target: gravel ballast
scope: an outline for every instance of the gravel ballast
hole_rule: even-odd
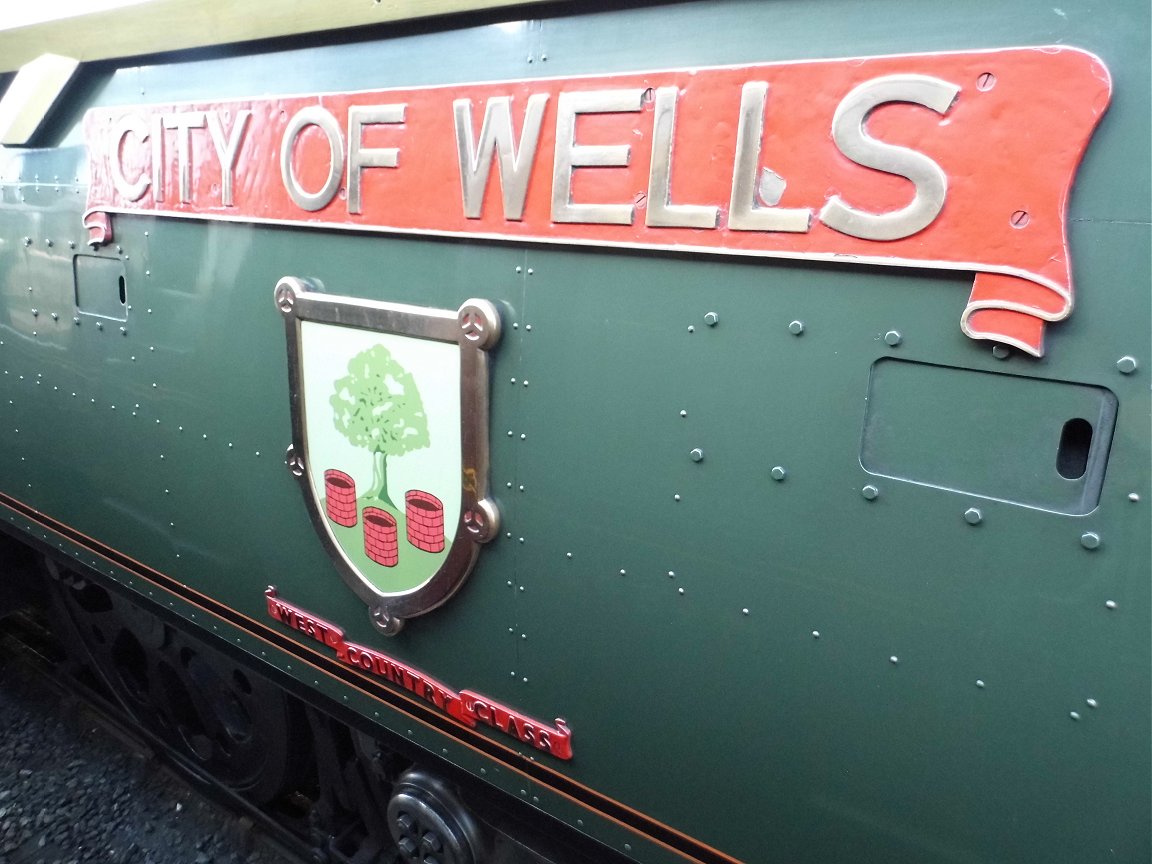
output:
[[[270,844],[245,819],[221,810],[179,779],[147,749],[118,734],[80,702],[59,692],[21,662],[0,656],[0,864],[106,862],[114,864],[268,864],[294,860]]]

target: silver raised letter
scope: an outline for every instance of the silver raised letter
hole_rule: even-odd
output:
[[[914,198],[905,208],[885,213],[874,213],[857,209],[845,204],[838,195],[830,198],[819,213],[821,221],[841,233],[867,240],[895,240],[910,236],[926,228],[939,214],[944,206],[947,189],[947,175],[933,160],[918,151],[882,142],[869,136],[865,128],[869,114],[880,105],[893,102],[904,102],[922,105],[942,115],[946,114],[959,94],[959,87],[941,79],[923,75],[901,74],[880,77],[857,86],[841,101],[832,120],[833,139],[843,154],[860,165],[907,178],[916,186]]]
[[[136,115],[130,114],[122,117],[116,126],[112,137],[113,147],[113,157],[111,161],[111,172],[114,183],[118,191],[129,201],[139,200],[148,189],[151,183],[147,173],[142,173],[135,181],[129,182],[124,173],[122,150],[125,137],[131,132],[143,143],[149,139],[148,127],[144,120]]]
[[[810,229],[811,211],[807,208],[779,208],[772,206],[761,206],[757,198],[758,186],[774,185],[773,199],[778,200],[783,191],[783,179],[769,169],[764,169],[762,180],[771,182],[758,184],[765,109],[769,84],[762,81],[749,81],[744,84],[742,89],[731,195],[728,218],[728,227],[733,230],[805,233]]]
[[[252,115],[252,111],[246,109],[238,111],[231,131],[226,137],[219,112],[214,111],[207,113],[207,124],[221,169],[221,199],[223,206],[233,206],[233,189],[234,173],[240,146],[246,126]]]
[[[179,202],[184,203],[191,202],[191,128],[203,128],[205,124],[205,117],[204,112],[193,112],[182,112],[164,116],[164,125],[166,129],[176,130],[179,179]]]
[[[349,108],[348,167],[349,172],[347,201],[349,214],[358,214],[362,212],[361,191],[362,169],[368,167],[380,167],[395,168],[398,163],[399,148],[362,148],[361,143],[363,126],[368,125],[404,123],[406,104],[389,104],[372,106],[353,106]]]
[[[491,97],[487,102],[478,144],[472,138],[472,108],[470,98],[455,99],[453,106],[464,211],[466,218],[479,219],[481,215],[484,194],[494,156],[498,157],[505,219],[518,221],[522,219],[531,167],[534,159],[548,94],[539,93],[529,96],[518,151],[515,145],[511,117],[511,96]]]
[[[701,205],[676,205],[671,203],[670,176],[678,87],[661,87],[655,91],[653,141],[645,223],[648,227],[680,227],[715,228],[718,220],[718,207]]]
[[[579,167],[626,167],[630,161],[630,145],[606,145],[584,146],[575,144],[576,115],[584,113],[640,112],[644,90],[638,88],[614,90],[561,93],[558,100],[558,107],[552,197],[552,218],[553,222],[574,223],[633,224],[633,204],[576,204],[571,202],[571,183],[573,169]]]
[[[152,185],[153,201],[160,202],[164,200],[164,174],[165,170],[164,155],[164,119],[162,115],[154,114],[151,118],[151,131],[149,136],[152,144]]]
[[[283,137],[280,158],[281,175],[288,194],[298,206],[307,211],[317,211],[328,205],[338,190],[344,167],[344,152],[339,125],[335,117],[327,110],[319,106],[309,106],[296,113],[288,124]],[[292,161],[296,140],[307,126],[317,126],[327,138],[330,152],[330,165],[328,177],[321,189],[314,193],[306,192],[300,185],[293,168]]]

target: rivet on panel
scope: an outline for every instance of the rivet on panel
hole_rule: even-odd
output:
[[[102,330],[103,328],[103,323],[98,321],[96,324],[98,330]]]
[[[626,575],[626,570],[624,569],[620,569],[619,571],[619,575],[624,576]]]
[[[750,614],[750,611],[747,607],[743,607],[741,611],[743,615],[747,616],[748,615]]]
[[[1000,360],[1004,360],[1009,358],[1011,354],[1010,350],[1007,346],[1001,345],[994,345],[992,349],[992,353],[995,358]]]
[[[678,415],[682,418],[686,418],[687,416],[687,411],[685,410],[681,410]]]
[[[787,475],[786,469],[782,466],[774,466],[770,472],[772,478],[777,481],[783,481]]]
[[[804,323],[798,320],[794,320],[788,325],[788,329],[791,334],[797,336],[801,335],[805,329]]]
[[[529,381],[525,379],[522,383],[522,384],[524,387],[528,387],[529,385]]]
[[[1133,492],[1128,494],[1128,500],[1131,502],[1136,503],[1140,501],[1140,494]]]
[[[694,326],[690,325],[687,328],[687,332],[689,333],[693,333],[696,331],[695,330]]]
[[[1106,608],[1110,610],[1114,610],[1118,608],[1118,604],[1113,600],[1107,600],[1105,603]]]
[[[682,499],[680,494],[674,494],[673,499],[678,502]]]
[[[704,315],[704,320],[707,325],[711,327],[716,325],[718,322],[718,314],[715,312],[709,312]]]
[[[521,273],[522,271],[522,267],[520,266],[516,266],[515,268],[515,272],[517,273]]]
[[[812,630],[811,634],[814,639],[820,639],[821,635],[820,631],[816,630]]]
[[[879,489],[873,485],[867,485],[862,488],[861,493],[864,498],[871,501],[876,499],[879,495]]]
[[[1123,374],[1132,374],[1138,367],[1138,362],[1133,356],[1123,356],[1116,363],[1117,369]]]
[[[704,456],[703,450],[700,448],[695,448],[690,451],[690,458],[695,462],[699,462],[703,460]]]
[[[1095,709],[1098,707],[1098,703],[1096,699],[1091,698],[1086,699],[1086,703],[1090,708]]]
[[[1070,719],[1074,721],[1078,721],[1082,718],[1078,711],[1071,711],[1069,714]]]
[[[514,385],[517,383],[517,379],[515,377],[511,377],[513,378],[510,378],[510,383]]]
[[[970,525],[976,525],[981,523],[983,518],[982,513],[978,508],[968,508],[963,515],[965,521]]]
[[[531,331],[532,330],[532,326],[531,324],[527,324],[525,328],[527,331]]]
[[[534,275],[534,269],[530,267],[530,268],[527,269],[527,275],[532,276],[530,275]]]
[[[51,317],[54,321],[58,320],[59,316],[57,312],[53,312],[51,313]]]
[[[520,440],[526,440],[527,435],[523,433],[519,436],[520,438]]]
[[[982,689],[986,688],[985,682],[981,679],[977,679],[975,683],[976,687]]]
[[[1085,532],[1080,539],[1081,544],[1085,549],[1094,550],[1100,546],[1101,542],[1100,536],[1095,532]]]
[[[33,317],[38,317],[39,313],[38,309],[34,308],[31,311]]]
[[[899,331],[891,330],[886,332],[883,338],[886,344],[891,347],[895,347],[901,344],[902,340],[902,336]]]
[[[571,552],[567,552],[566,554],[566,558],[568,559],[572,559],[573,555]]]
[[[889,662],[894,665],[898,665],[900,659],[895,655],[889,656]]]
[[[679,595],[684,595],[685,593],[685,589],[681,587],[677,589]]]

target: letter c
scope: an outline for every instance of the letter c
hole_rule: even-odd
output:
[[[131,113],[121,118],[114,130],[112,138],[113,148],[111,163],[112,178],[118,191],[129,201],[139,200],[149,188],[151,182],[147,171],[142,172],[135,181],[130,181],[126,178],[122,156],[122,148],[124,140],[129,133],[134,134],[140,142],[149,140],[148,127],[144,120]]]

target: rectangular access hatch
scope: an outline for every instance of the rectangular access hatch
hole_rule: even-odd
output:
[[[125,266],[120,259],[89,255],[75,255],[73,259],[76,309],[79,313],[123,321],[127,321],[126,286]]]
[[[1102,387],[955,368],[884,358],[872,366],[860,458],[866,472],[915,483],[1072,515],[1086,514],[1098,505],[1118,405],[1114,393]]]

